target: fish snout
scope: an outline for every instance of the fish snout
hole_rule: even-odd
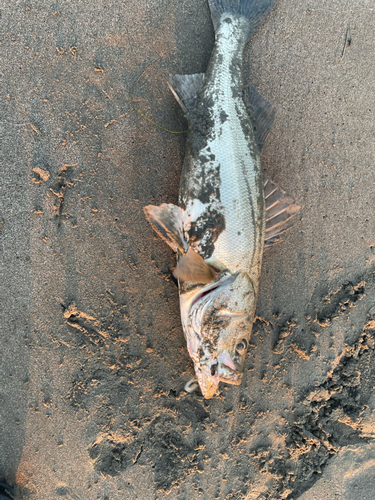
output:
[[[208,364],[195,365],[195,370],[198,382],[202,393],[205,399],[209,399],[213,397],[217,393],[220,380],[219,379],[217,369],[218,365],[216,359],[215,362],[210,365]]]
[[[218,391],[220,381],[226,383],[240,386],[242,378],[242,370],[238,363],[238,359],[234,360],[232,355],[228,351],[224,351],[215,358],[206,359],[204,363],[195,364],[195,371],[200,388],[205,399],[209,399],[216,395]]]

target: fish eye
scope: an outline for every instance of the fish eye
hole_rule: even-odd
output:
[[[246,339],[242,339],[237,345],[236,348],[237,351],[241,353],[245,351],[247,348],[247,346],[248,344]]]

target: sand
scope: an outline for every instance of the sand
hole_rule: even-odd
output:
[[[375,10],[371,0],[280,0],[246,51],[245,76],[274,104],[277,115],[264,149],[264,172],[304,206],[298,223],[264,258],[257,315],[242,386],[223,386],[220,396],[206,402],[199,393],[187,394],[183,385],[194,375],[180,324],[177,289],[169,271],[175,261],[172,252],[153,232],[141,210],[146,204],[176,203],[187,125],[166,83],[169,73],[197,73],[205,70],[213,43],[213,30],[205,0],[49,1],[14,1],[1,3],[0,134],[1,139],[0,222],[0,426],[1,430],[0,477],[15,485],[19,500],[164,499],[369,499],[373,499],[375,451],[374,342],[375,328],[374,83]]]

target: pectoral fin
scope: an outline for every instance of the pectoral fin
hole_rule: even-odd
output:
[[[147,205],[149,206],[144,207],[144,212],[148,220],[153,228],[164,241],[176,252],[178,251],[185,255],[187,248],[187,244],[184,237],[184,211],[178,206],[171,204],[163,204],[159,206]]]
[[[206,263],[202,257],[191,248],[189,247],[187,253],[179,259],[178,263],[173,273],[174,277],[179,280],[197,283],[208,283],[217,277],[217,275],[213,268]]]
[[[272,245],[281,241],[280,235],[292,227],[297,220],[293,218],[300,212],[301,207],[296,204],[294,199],[286,194],[277,184],[267,179],[264,184],[266,207],[266,230],[264,250],[265,250],[272,246]]]

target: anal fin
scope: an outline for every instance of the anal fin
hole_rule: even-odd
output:
[[[295,216],[300,212],[301,208],[300,206],[296,204],[294,199],[286,194],[277,184],[267,178],[264,184],[266,207],[266,230],[264,250],[265,250],[271,247],[272,245],[281,241],[280,235],[292,227],[296,221]]]

